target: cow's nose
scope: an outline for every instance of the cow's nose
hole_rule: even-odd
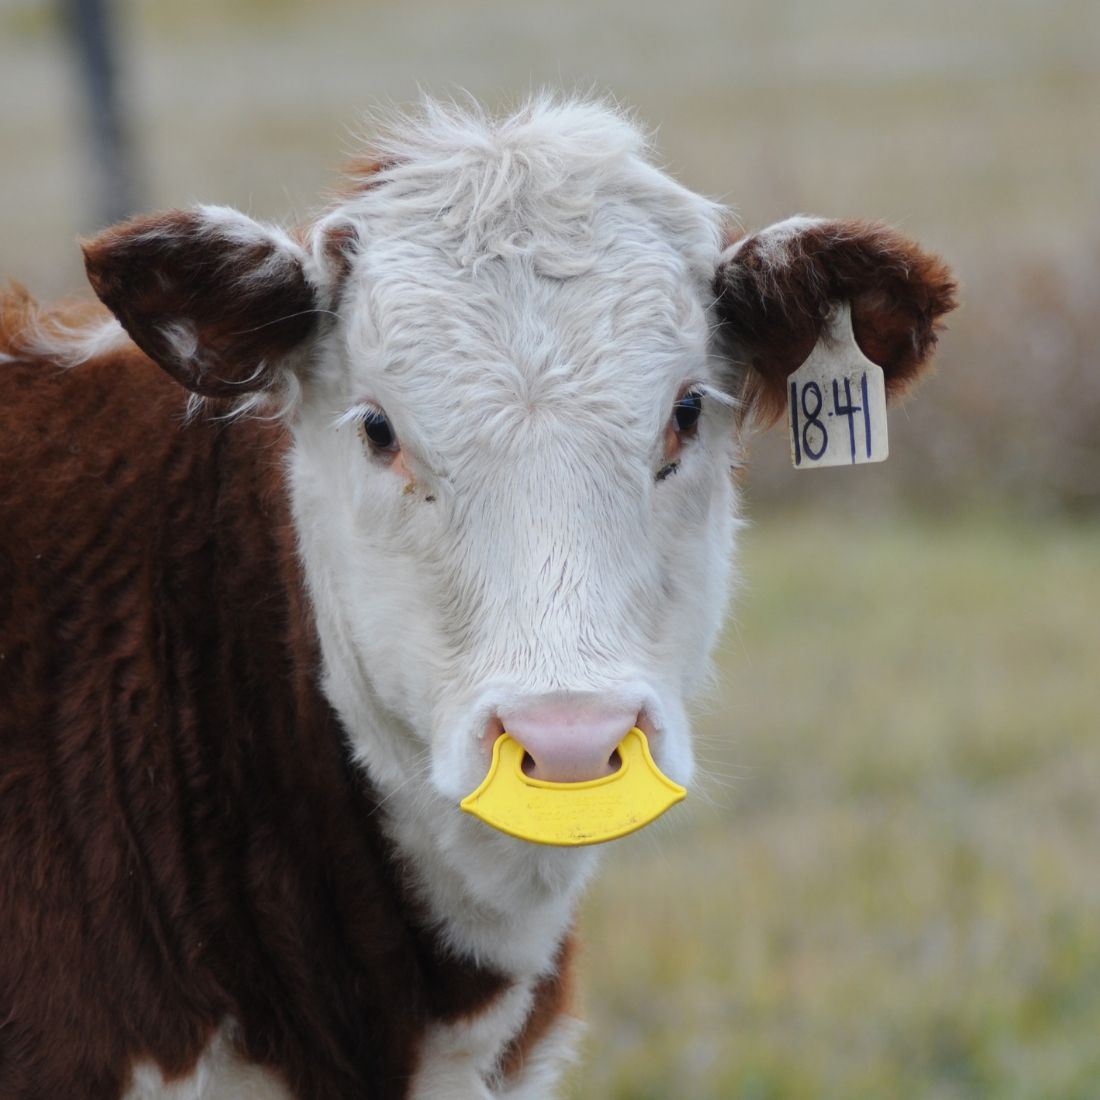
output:
[[[498,717],[505,730],[527,750],[523,769],[530,777],[553,782],[575,782],[599,778],[614,773],[620,765],[615,754],[619,744],[638,720],[638,708],[616,705],[587,694],[561,694],[524,701],[499,710]]]

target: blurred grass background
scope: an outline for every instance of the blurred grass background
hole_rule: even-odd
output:
[[[543,86],[612,92],[657,129],[664,162],[686,184],[736,204],[747,228],[800,212],[888,219],[949,258],[961,278],[963,302],[941,344],[940,372],[891,419],[891,458],[884,466],[793,474],[781,434],[753,440],[742,591],[712,698],[700,711],[701,790],[659,826],[610,849],[583,916],[585,999],[591,1031],[571,1100],[737,1100],[898,1097],[1081,1100],[1100,1097],[1100,102],[1100,5],[1093,0],[928,0],[920,5],[881,0],[586,0],[236,0],[118,0],[122,84],[133,132],[140,206],[148,210],[200,201],[233,203],[260,217],[295,221],[320,205],[366,106],[463,88],[496,105]],[[0,268],[44,299],[82,289],[76,234],[97,228],[85,106],[57,5],[39,0],[0,0]]]
[[[888,1098],[1086,1100],[1100,1096],[1100,742],[1098,736],[1098,525],[1055,521],[1040,527],[1006,515],[940,519],[923,516],[840,524],[826,514],[763,517],[744,539],[745,592],[721,656],[721,701],[700,723],[700,756],[708,778],[681,814],[609,852],[583,925],[590,1041],[573,1100]]]

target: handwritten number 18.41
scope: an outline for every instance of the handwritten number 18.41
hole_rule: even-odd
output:
[[[818,461],[826,452],[829,445],[829,430],[821,417],[825,400],[820,387],[815,381],[808,381],[799,389],[798,382],[791,382],[792,435],[794,440],[796,465],[802,464],[803,456],[812,461]],[[831,385],[832,409],[825,414],[829,417],[846,417],[852,463],[856,463],[856,413],[862,413],[864,443],[867,459],[871,457],[873,444],[866,372],[863,372],[859,382],[862,405],[853,404],[850,378],[843,379],[844,396],[841,402],[839,380],[833,379]]]

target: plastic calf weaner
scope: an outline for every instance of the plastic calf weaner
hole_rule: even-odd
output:
[[[462,809],[504,833],[531,842],[548,845],[577,846],[601,843],[623,837],[650,823],[686,796],[685,789],[664,775],[653,761],[644,732],[635,727],[629,731],[617,749],[621,766],[613,774],[592,780],[564,783],[545,781],[526,775],[523,770],[524,747],[506,732],[494,743],[491,765],[483,782],[459,804]]]

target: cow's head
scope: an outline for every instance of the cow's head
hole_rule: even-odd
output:
[[[392,131],[337,206],[297,237],[222,208],[200,208],[132,222],[104,233],[86,248],[91,283],[141,347],[190,391],[285,415],[293,435],[291,474],[296,520],[325,653],[327,686],[358,752],[385,789],[411,783],[455,803],[481,781],[495,735],[504,726],[526,746],[535,775],[567,781],[606,774],[620,738],[636,723],[647,731],[660,766],[683,783],[692,771],[688,708],[704,679],[725,606],[737,512],[736,466],[740,427],[750,418],[771,420],[781,406],[786,376],[809,353],[831,301],[851,300],[857,337],[897,393],[933,351],[937,318],[952,306],[952,283],[943,265],[885,227],[795,218],[739,240],[725,210],[679,186],[647,161],[643,138],[622,116],[601,106],[539,104],[501,123],[437,106]]]

